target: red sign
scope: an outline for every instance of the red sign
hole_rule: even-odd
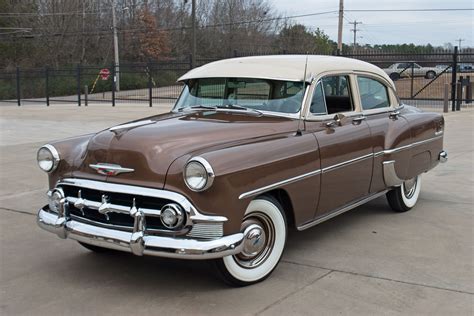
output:
[[[101,80],[108,80],[110,76],[110,72],[109,69],[105,68],[100,70],[99,75],[101,76]]]

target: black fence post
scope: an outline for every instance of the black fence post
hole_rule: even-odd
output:
[[[20,106],[21,106],[21,95],[20,78],[20,68],[18,67],[16,67],[16,87],[17,101],[17,105]]]
[[[112,98],[112,106],[115,107],[115,99],[116,81],[116,72],[115,63],[112,63],[112,92],[111,90]]]
[[[411,66],[411,81],[410,94],[412,100],[414,97],[414,64],[412,61]]]
[[[46,101],[46,105],[48,106],[50,105],[49,94],[49,68],[47,65],[45,68],[45,87]]]
[[[456,84],[457,72],[458,52],[458,48],[456,45],[454,48],[453,58],[452,69],[451,91],[451,93],[452,111],[456,111]]]
[[[147,64],[148,74],[148,85],[149,103],[149,107],[152,107],[152,70],[151,66],[152,67],[150,63]]]
[[[80,108],[81,104],[81,66],[79,63],[77,66],[76,77],[77,75],[77,89],[78,105]]]

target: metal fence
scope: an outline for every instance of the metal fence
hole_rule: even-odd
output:
[[[50,105],[56,103],[68,103],[84,106],[106,103],[115,106],[119,104],[141,104],[150,106],[163,102],[172,103],[179,95],[183,86],[175,81],[192,68],[191,57],[183,59],[176,59],[153,63],[139,63],[121,64],[119,69],[112,64],[104,67],[80,65],[74,67],[30,69],[17,68],[13,71],[0,71],[0,102],[8,102],[20,105],[30,103]],[[385,70],[395,83],[399,97],[406,103],[422,107],[444,107],[448,101],[452,110],[459,110],[465,106],[473,106],[472,93],[474,81],[474,50],[467,50],[460,52],[456,50],[421,54],[386,53],[374,51],[347,54],[343,56],[363,60],[376,65]],[[197,65],[201,65],[221,58],[197,58]],[[251,52],[235,52],[232,57],[255,55]],[[115,81],[118,76],[119,82]]]

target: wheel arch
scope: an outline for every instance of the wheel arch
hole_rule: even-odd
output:
[[[293,205],[291,198],[287,191],[281,188],[277,188],[259,195],[257,198],[261,196],[269,196],[273,198],[278,201],[283,209],[284,212],[287,220],[287,226],[292,228],[295,227],[295,217]]]

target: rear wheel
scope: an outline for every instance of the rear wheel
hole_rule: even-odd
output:
[[[433,71],[428,71],[425,76],[426,79],[433,79],[436,75],[437,74]]]
[[[421,174],[411,179],[404,181],[401,186],[391,190],[386,194],[389,204],[394,211],[399,212],[405,212],[409,210],[414,207],[418,199],[420,193],[421,187]]]
[[[285,215],[278,201],[271,197],[264,196],[256,199],[251,202],[247,209],[241,226],[243,231],[247,231],[242,252],[232,256],[228,256],[214,261],[219,276],[227,283],[234,286],[244,286],[253,284],[262,281],[267,278],[276,267],[280,260],[285,246],[287,234],[287,227]]]
[[[395,72],[393,73],[392,73],[388,76],[394,81],[395,81],[399,79],[400,79],[400,74]]]

